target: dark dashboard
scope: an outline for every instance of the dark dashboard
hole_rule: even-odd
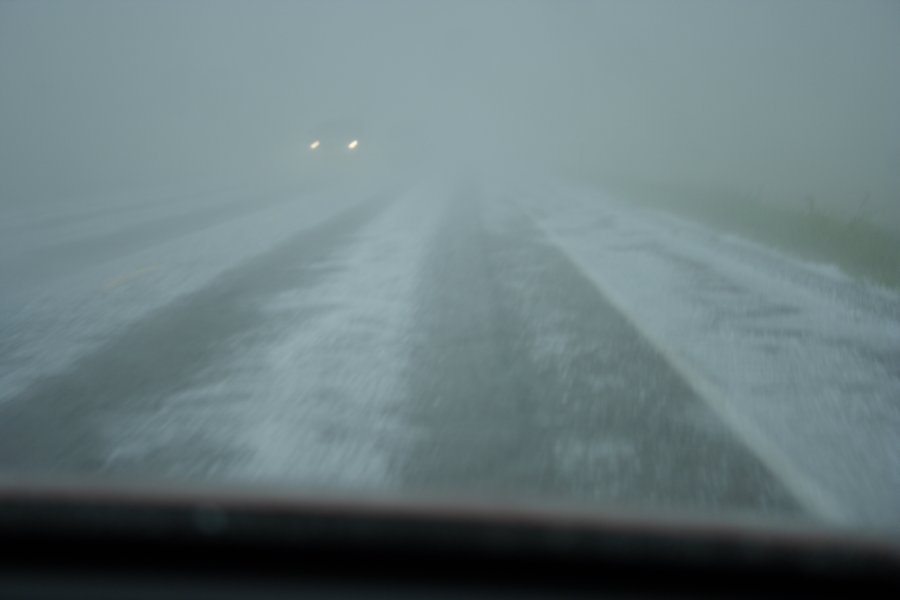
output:
[[[656,597],[734,597],[881,594],[894,597],[900,592],[900,556],[896,547],[867,539],[830,536],[817,533],[789,533],[713,525],[684,525],[571,513],[381,501],[353,501],[218,494],[161,494],[128,490],[6,489],[0,493],[0,530],[4,557],[0,566],[0,597],[62,598],[181,597],[201,598],[366,597],[554,597],[565,596]]]

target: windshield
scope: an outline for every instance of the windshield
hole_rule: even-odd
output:
[[[576,506],[603,513],[629,512],[900,533],[900,5],[890,1],[252,1],[6,1],[0,2],[0,475],[13,482],[28,478],[191,486],[213,484],[314,493]]]

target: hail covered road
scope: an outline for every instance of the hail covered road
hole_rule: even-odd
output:
[[[895,295],[676,220],[637,211],[601,196],[552,183],[510,186],[475,178],[462,182],[430,182],[371,191],[317,190],[253,193],[242,189],[102,204],[73,211],[19,214],[5,220],[0,267],[0,470],[7,474],[87,476],[176,482],[277,483],[299,488],[569,501],[604,507],[799,518],[855,525],[900,526],[893,508],[900,504],[900,302]]]

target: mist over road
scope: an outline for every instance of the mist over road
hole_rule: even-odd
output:
[[[238,483],[267,482],[299,488],[572,501],[594,506],[762,515],[858,524],[898,524],[890,509],[899,498],[897,409],[900,303],[895,296],[699,228],[637,211],[551,180],[525,183],[473,176],[455,179],[424,179],[394,186],[283,191],[262,197],[239,191],[200,194],[181,201],[135,208],[130,221],[108,220],[100,207],[57,223],[22,217],[16,235],[31,242],[2,261],[0,469],[7,474],[95,476],[156,481]],[[773,364],[800,371],[852,360],[854,369],[806,377],[779,377]],[[839,387],[844,404],[814,390],[815,385]],[[821,316],[849,319],[822,335]],[[771,343],[789,336],[791,356]],[[738,372],[722,356],[744,365]]]

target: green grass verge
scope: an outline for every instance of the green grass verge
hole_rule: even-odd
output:
[[[840,218],[818,208],[810,201],[798,201],[797,206],[781,206],[766,202],[755,196],[726,189],[678,184],[667,184],[636,181],[616,181],[602,183],[602,188],[622,199],[667,211],[764,244],[809,260],[836,265],[852,276],[900,289],[900,233],[872,222],[864,211],[854,217]],[[577,178],[586,184],[597,183],[583,177]]]

